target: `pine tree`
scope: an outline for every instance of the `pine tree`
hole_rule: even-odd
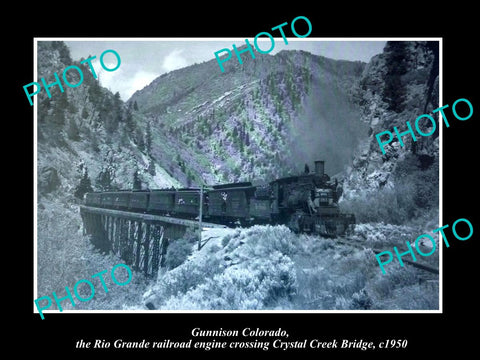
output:
[[[52,122],[57,125],[64,125],[65,121],[65,114],[64,110],[56,108],[55,108],[52,114]]]
[[[130,108],[128,108],[126,114],[125,121],[127,133],[132,134],[134,133],[135,127],[135,123],[133,117],[132,112]]]
[[[98,152],[100,151],[99,141],[96,133],[94,132],[92,132],[91,138],[90,145],[93,151],[97,153]]]
[[[66,92],[61,92],[55,88],[53,91],[52,97],[49,101],[53,104],[52,109],[53,107],[51,122],[57,125],[65,125],[65,112],[68,108],[69,103],[67,97]]]
[[[102,90],[98,80],[94,80],[91,85],[88,89],[89,99],[95,106],[99,105],[103,96]],[[88,71],[86,72],[91,72],[89,71]]]
[[[145,149],[148,155],[152,154],[151,153],[152,139],[152,135],[151,126],[150,122],[147,122],[146,128],[145,141]]]
[[[142,132],[138,127],[136,130],[135,137],[135,141],[139,150],[142,152],[145,150],[145,143],[144,138]]]
[[[85,168],[84,174],[79,184],[76,188],[74,194],[74,196],[80,199],[83,199],[85,193],[94,191],[91,185],[91,181],[88,175],[88,170]]]
[[[407,54],[407,43],[402,41],[392,41],[387,44],[385,51],[386,53],[386,58],[387,72],[385,76],[385,87],[383,93],[383,99],[389,106],[389,110],[392,110],[398,113],[403,111],[406,91],[401,77],[407,72],[406,60]]]
[[[81,115],[83,119],[87,119],[89,115],[88,111],[87,110],[85,106],[82,111],[82,114]]]
[[[121,100],[119,92],[117,91],[114,95],[114,104],[115,110],[121,109],[120,108],[122,104],[122,100]]]
[[[114,177],[112,169],[105,169],[101,171],[97,177],[96,182],[97,187],[104,191],[107,191],[112,190],[112,186],[113,178]]]
[[[121,131],[120,142],[121,145],[123,146],[127,146],[129,143],[129,139],[128,134],[126,128],[126,126],[124,126]]]
[[[142,188],[142,183],[139,177],[138,170],[135,170],[134,174],[133,175],[133,190],[141,190]]]
[[[155,164],[153,159],[151,157],[149,160],[148,171],[150,175],[155,176]]]

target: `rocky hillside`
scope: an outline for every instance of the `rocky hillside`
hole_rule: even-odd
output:
[[[358,121],[361,109],[353,100],[353,86],[359,79],[366,64],[359,62],[336,61],[301,51],[282,51],[274,56],[257,54],[255,59],[245,57],[242,65],[233,60],[225,63],[226,72],[220,73],[216,60],[208,61],[162,75],[145,88],[136,92],[128,102],[150,121],[154,134],[168,134],[168,146],[162,144],[163,139],[155,138],[153,148],[177,160],[177,165],[189,164],[188,176],[191,181],[211,184],[247,180],[268,180],[302,171],[305,163],[320,159],[326,160],[327,171],[331,174],[339,172],[351,161],[354,146],[366,134],[364,125]]]
[[[214,60],[177,70],[161,76],[124,103],[119,96],[101,87],[88,68],[73,60],[63,42],[40,42],[38,46],[38,78],[50,79],[70,64],[82,67],[85,81],[77,88],[53,89],[51,100],[43,92],[38,95],[38,141],[37,284],[39,296],[59,291],[118,263],[114,255],[100,256],[83,233],[77,205],[85,191],[95,190],[174,187],[203,183],[210,184],[248,179],[267,180],[303,170],[304,163],[320,158],[326,160],[326,172],[342,178],[344,188],[341,207],[356,214],[358,225],[350,240],[364,245],[363,252],[327,239],[294,234],[284,227],[270,226],[233,230],[231,234],[217,235],[200,251],[187,239],[176,241],[167,254],[172,262],[151,287],[139,275],[126,292],[101,295],[77,308],[114,309],[145,309],[146,304],[162,309],[214,309],[218,308],[269,309],[438,309],[438,286],[419,282],[419,270],[397,267],[387,276],[381,275],[371,249],[391,248],[433,228],[438,208],[438,133],[401,148],[397,142],[382,156],[374,135],[397,125],[402,130],[407,122],[438,107],[438,49],[426,42],[389,42],[383,52],[368,63],[336,61],[298,51],[287,51],[245,60],[243,66],[233,61],[226,63],[226,72],[221,74]],[[430,266],[438,266],[438,256],[428,257]]]
[[[154,155],[149,152],[147,124],[121,101],[119,96],[101,87],[88,68],[71,59],[69,51],[63,42],[38,42],[38,79],[45,78],[48,83],[53,82],[55,71],[61,79],[64,68],[73,64],[81,68],[84,75],[83,83],[75,88],[64,87],[63,94],[57,86],[51,88],[52,95],[49,100],[44,90],[37,95],[37,191],[37,288],[40,297],[55,291],[65,291],[65,286],[73,286],[78,279],[89,278],[92,274],[115,265],[120,260],[110,257],[102,261],[82,231],[82,224],[78,205],[86,191],[101,190],[180,186],[179,182],[170,176],[155,160]],[[69,71],[69,80],[73,85],[80,81],[74,71]]]
[[[147,124],[122,102],[119,96],[101,87],[90,71],[87,64],[82,64],[71,59],[68,49],[63,42],[38,42],[38,78],[53,79],[54,71],[61,75],[67,66],[75,65],[81,68],[84,75],[83,83],[77,87],[71,88],[64,85],[63,94],[57,86],[51,88],[52,95],[49,99],[43,90],[38,96],[38,153],[37,160],[39,196],[49,195],[61,197],[66,201],[71,201],[82,180],[88,180],[94,190],[125,189],[136,187],[163,187],[178,186],[178,182],[167,174],[156,162],[154,156],[149,152]],[[70,82],[74,84],[80,81],[76,72],[69,71]],[[79,192],[77,198],[81,198],[82,191]]]
[[[438,126],[434,134],[429,137],[417,136],[417,142],[413,142],[410,136],[404,136],[405,147],[402,148],[395,136],[390,146],[385,146],[386,154],[383,156],[374,134],[387,130],[392,131],[395,125],[401,132],[407,130],[406,120],[414,127],[416,117],[425,113],[429,114],[439,106],[438,42],[388,42],[383,53],[374,57],[365,68],[357,90],[359,95],[357,99],[362,111],[360,119],[369,127],[367,140],[359,145],[353,161],[347,172],[344,185],[344,208],[360,213],[361,220],[373,220],[400,223],[428,210],[438,209],[438,177],[439,151]],[[433,116],[438,121],[438,114]],[[425,133],[431,131],[426,127]]]

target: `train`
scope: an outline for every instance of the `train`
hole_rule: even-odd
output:
[[[255,224],[284,224],[294,232],[316,234],[327,237],[337,237],[352,231],[355,224],[355,215],[341,212],[338,205],[340,194],[337,180],[332,180],[324,171],[324,161],[315,161],[315,171],[311,174],[306,164],[305,172],[299,175],[281,178],[262,185],[254,185],[250,182],[232,183],[199,188],[136,190],[127,190],[100,192],[90,192],[85,194],[85,206],[137,212],[196,220],[201,216],[203,221],[222,224],[229,226],[249,226]]]

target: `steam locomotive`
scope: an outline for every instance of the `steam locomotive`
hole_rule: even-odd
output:
[[[339,191],[337,180],[332,181],[328,175],[324,173],[324,161],[315,161],[315,173],[311,173],[307,170],[301,175],[281,178],[261,186],[255,186],[250,182],[245,182],[217,185],[202,189],[195,188],[147,190],[132,191],[128,190],[105,192],[90,192],[85,195],[85,206],[98,207],[191,219],[199,219],[201,206],[202,220],[233,226],[239,225],[246,226],[254,224],[286,224],[292,231],[316,234],[328,237],[336,237],[352,229],[355,222],[354,214],[341,213],[338,206]]]

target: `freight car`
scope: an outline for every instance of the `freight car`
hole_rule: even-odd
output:
[[[193,219],[198,219],[201,202],[203,218],[210,222],[225,224],[231,226],[240,225],[244,226],[259,223],[285,224],[295,232],[304,232],[333,237],[345,233],[356,223],[353,215],[341,213],[338,206],[338,197],[337,182],[324,173],[324,161],[315,161],[315,173],[310,173],[278,179],[261,186],[246,182],[218,185],[206,188],[203,192],[196,188],[106,192],[94,192],[85,194],[85,202],[87,206],[100,207],[170,216]],[[203,196],[200,202],[201,192]]]

